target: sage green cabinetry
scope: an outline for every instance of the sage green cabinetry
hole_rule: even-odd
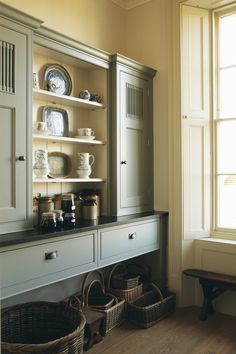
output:
[[[151,210],[153,209],[153,129],[152,112],[153,78],[156,71],[118,54],[111,56],[111,84],[113,93],[111,107],[112,112],[111,125],[111,185],[110,202],[112,215],[126,215]]]
[[[31,49],[32,29],[38,26],[41,22],[31,17],[25,16],[21,13],[20,14],[6,5],[0,4],[0,168],[1,172],[0,195],[0,233],[5,233],[30,228],[31,209],[31,125],[29,124],[31,117]],[[19,22],[15,19],[19,17]],[[14,20],[8,19],[8,16]]]

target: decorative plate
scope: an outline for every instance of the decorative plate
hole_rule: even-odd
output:
[[[94,140],[95,138],[95,136],[75,136],[75,138],[87,140]]]
[[[71,78],[69,74],[66,69],[62,66],[57,64],[53,64],[53,65],[48,66],[45,71],[44,78],[46,85],[46,89],[51,92],[62,95],[70,95],[71,93],[72,87],[72,83]]]
[[[69,128],[68,127],[68,115],[66,110],[55,107],[44,106],[43,111],[43,121],[47,123],[48,134],[54,136],[68,136],[68,132]]]
[[[67,178],[71,171],[71,161],[69,156],[63,153],[59,152],[49,152],[48,154],[48,158],[49,172],[48,176],[52,178]]]

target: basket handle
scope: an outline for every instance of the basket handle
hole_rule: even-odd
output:
[[[84,278],[82,286],[82,307],[86,306],[85,305],[85,301],[86,285],[88,280],[92,275],[97,274],[99,275],[102,289],[103,293],[105,293],[105,286],[103,274],[98,270],[93,270],[95,271],[88,272]],[[88,295],[87,296],[88,298]]]
[[[81,311],[81,302],[78,297],[79,296],[73,295],[69,297],[68,302],[69,307],[73,308],[73,309]]]
[[[118,263],[114,265],[109,274],[107,282],[107,287],[110,288],[111,280],[112,276],[114,272],[117,268],[121,268],[126,269],[126,266],[122,263]]]
[[[88,302],[89,294],[93,285],[96,283],[100,285],[101,290],[103,294],[105,294],[105,290],[103,285],[100,280],[96,279],[92,281],[91,281],[86,290],[84,294],[83,303],[83,305],[87,307],[88,306]]]
[[[151,283],[152,287],[157,291],[160,297],[161,301],[163,301],[163,296],[161,291],[159,287],[153,283]]]

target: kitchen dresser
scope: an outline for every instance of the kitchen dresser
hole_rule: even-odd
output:
[[[158,270],[158,277],[161,286],[165,286],[166,276],[167,212],[153,212],[153,176],[152,113],[152,81],[155,74],[154,70],[118,54],[111,54],[76,41],[42,26],[42,21],[30,17],[6,5],[0,4],[0,25],[7,30],[1,32],[1,45],[7,49],[1,60],[7,59],[7,64],[2,66],[0,105],[2,111],[1,126],[1,149],[5,153],[1,157],[1,171],[3,166],[5,183],[1,191],[0,220],[0,270],[1,298],[6,299],[33,289],[74,277],[93,269],[100,268],[141,255],[154,254],[154,268]],[[43,234],[38,228],[32,229],[32,195],[39,193],[43,196],[71,192],[77,192],[85,188],[99,189],[101,193],[102,217],[94,221],[78,221],[75,229]],[[32,173],[33,153],[37,149],[46,149],[50,152],[69,155],[72,167],[64,178],[36,179]],[[66,136],[32,134],[33,121],[43,121],[45,109],[56,109],[66,111],[68,118],[68,131]],[[44,81],[45,69],[51,65],[60,65],[69,73],[73,86],[69,95],[63,95],[48,91]],[[87,152],[95,156],[95,160],[90,178],[79,178],[76,173],[77,165],[77,156],[78,152]],[[87,141],[78,137],[77,128],[90,127],[95,131],[95,140]],[[100,102],[92,102],[79,98],[79,92],[86,89],[102,97]],[[39,86],[32,88],[33,71],[39,75]],[[3,78],[14,84],[15,88],[7,84]]]

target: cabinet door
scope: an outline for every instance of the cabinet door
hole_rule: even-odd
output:
[[[0,26],[0,164],[1,172],[0,195],[0,223],[8,223],[12,221],[20,221],[26,219],[26,189],[27,185],[26,178],[26,126],[27,114],[26,110],[27,98],[26,91],[27,39],[26,35],[2,26]]]
[[[151,140],[149,128],[151,118],[149,114],[149,81],[133,75],[121,72],[120,81],[120,208],[140,208],[140,212],[143,205],[148,204],[151,198],[152,174],[152,157]]]

